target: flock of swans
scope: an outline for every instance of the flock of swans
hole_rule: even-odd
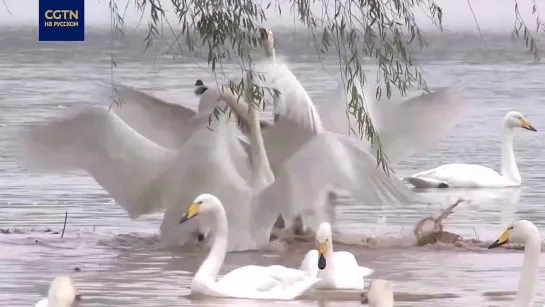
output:
[[[521,180],[513,154],[513,128],[536,131],[522,114],[509,111],[504,120],[501,174],[484,166],[467,164],[449,164],[400,179],[377,169],[377,144],[353,136],[354,118],[346,109],[347,99],[344,88],[327,99],[340,102],[318,108],[285,63],[276,58],[273,31],[262,29],[259,34],[266,58],[254,68],[266,76],[260,85],[277,90],[279,94],[265,97],[274,104],[274,122],[262,120],[254,104],[237,95],[226,86],[206,85],[201,79],[195,82],[195,94],[199,100],[197,111],[180,104],[167,102],[137,89],[120,84],[114,85],[123,102],[122,106],[92,106],[69,111],[60,118],[30,125],[25,131],[20,156],[28,168],[56,171],[83,170],[90,174],[132,218],[165,210],[159,233],[163,241],[175,245],[187,243],[197,231],[199,241],[210,246],[210,252],[193,277],[191,292],[218,297],[290,300],[316,289],[345,289],[364,290],[364,280],[375,271],[360,265],[352,253],[334,250],[331,225],[334,221],[332,205],[327,199],[332,191],[343,190],[362,203],[381,205],[422,201],[404,183],[420,188],[493,187],[520,186]],[[396,104],[388,101],[379,103],[360,89],[388,160],[393,164],[436,143],[454,127],[467,104],[450,88],[443,88]],[[260,249],[269,243],[272,228],[281,217],[289,227],[300,220],[304,228],[315,231],[316,249],[307,252],[298,269],[276,265],[265,267],[250,265],[235,269],[217,279],[227,252]],[[513,223],[489,249],[510,242],[526,244],[524,267],[515,306],[531,306],[535,291],[540,248],[539,234],[532,222],[521,220]],[[68,277],[58,277],[51,286],[48,297],[35,306],[69,307],[77,297],[72,280]],[[372,306],[388,307],[394,304],[392,288],[387,280],[373,280],[363,300]],[[236,113],[236,124],[229,116],[228,108]],[[219,114],[216,120],[210,120],[212,112]]]

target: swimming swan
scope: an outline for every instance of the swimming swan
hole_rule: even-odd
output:
[[[362,304],[367,304],[372,307],[394,307],[394,298],[392,288],[390,283],[386,280],[381,279],[371,280],[368,291],[362,294]]]
[[[537,131],[521,113],[513,111],[507,113],[504,119],[501,165],[501,175],[495,171],[487,167],[473,164],[446,164],[430,170],[424,171],[410,177],[406,177],[403,179],[418,188],[490,188],[515,187],[521,185],[521,177],[518,169],[516,163],[513,150],[513,130],[518,127],[533,131]]]
[[[48,297],[41,300],[34,307],[71,307],[75,300],[79,298],[76,291],[72,278],[68,276],[59,276],[54,279],[49,289],[48,293]]]
[[[317,250],[312,250],[307,253],[304,258],[299,269],[321,279],[316,287],[324,289],[351,289],[364,290],[364,277],[371,275],[375,271],[366,267],[359,266],[355,257],[352,253],[344,251],[333,251],[333,247],[331,227],[328,222],[321,223],[316,233]]]
[[[533,303],[539,275],[539,264],[541,249],[541,241],[538,229],[533,223],[527,220],[516,220],[501,234],[502,235],[487,248],[492,249],[509,242],[514,243],[524,244],[524,259],[522,271],[520,278],[516,295],[514,302],[512,306],[519,307],[532,307]]]
[[[311,276],[304,272],[277,265],[266,267],[251,265],[234,269],[216,281],[217,276],[222,265],[227,251],[228,225],[226,213],[222,204],[218,198],[210,194],[202,194],[195,199],[179,222],[184,223],[200,215],[210,215],[213,220],[215,231],[214,241],[209,254],[201,265],[193,278],[191,286],[191,293],[219,297],[226,297],[256,299],[292,300],[312,289],[319,279]]]

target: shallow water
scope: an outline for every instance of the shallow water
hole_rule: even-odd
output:
[[[280,303],[227,300],[205,300],[188,297],[190,279],[205,255],[204,251],[164,248],[155,237],[162,215],[158,214],[132,221],[90,177],[81,172],[57,175],[30,173],[16,164],[13,149],[17,130],[24,124],[52,117],[65,108],[101,103],[93,100],[92,81],[110,79],[110,44],[106,35],[89,33],[84,44],[57,44],[37,43],[36,34],[23,29],[0,35],[0,168],[0,204],[1,208],[0,229],[11,229],[10,233],[0,235],[0,306],[29,306],[46,294],[49,283],[58,274],[72,274],[84,299],[78,306],[153,306],[275,305]],[[477,163],[500,169],[500,128],[506,111],[516,109],[526,114],[538,133],[519,131],[514,149],[523,181],[522,189],[498,190],[418,191],[432,205],[396,206],[379,208],[342,200],[337,209],[340,229],[346,233],[357,233],[378,237],[378,246],[345,248],[355,253],[361,263],[376,270],[373,277],[392,280],[399,306],[507,306],[517,285],[523,256],[521,252],[457,247],[442,244],[422,247],[405,247],[401,239],[421,217],[437,213],[461,196],[471,201],[460,205],[448,219],[445,229],[463,236],[488,241],[494,240],[513,219],[530,219],[545,233],[543,178],[545,142],[541,131],[545,129],[545,96],[541,95],[544,66],[531,64],[532,59],[521,46],[515,45],[506,37],[492,37],[483,43],[479,38],[448,33],[443,37],[430,37],[428,49],[418,58],[425,70],[430,88],[457,83],[474,102],[474,106],[451,136],[426,153],[404,161],[396,169],[399,177],[450,162]],[[144,52],[140,34],[116,47],[117,67],[114,74],[117,81],[152,90],[160,97],[195,105],[192,89],[196,77],[212,83],[213,77],[206,67],[206,62],[155,55],[166,49],[158,47],[153,51]],[[290,34],[279,33],[279,53],[287,55],[297,76],[317,104],[327,103],[320,95],[336,88],[334,78],[324,72],[335,73],[334,58],[326,57],[321,65],[309,46],[304,53]],[[297,266],[308,248],[306,244],[287,253],[257,252],[228,254],[222,273],[239,265],[276,263]],[[311,297],[309,301],[281,303],[308,306],[357,306],[358,294],[326,294]],[[539,287],[536,302],[543,304],[545,297],[544,287]],[[66,211],[69,215],[64,239],[60,237]],[[545,280],[545,273],[540,270],[541,280]]]

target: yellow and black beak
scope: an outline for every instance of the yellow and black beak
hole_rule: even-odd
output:
[[[319,255],[318,264],[318,268],[322,270],[326,267],[326,262],[325,255],[327,251],[327,241],[323,242],[318,242],[318,249]]]
[[[520,120],[521,124],[520,122],[522,128],[532,131],[537,132],[537,130],[531,125],[530,124],[527,119],[523,118],[521,118]]]
[[[179,223],[181,224],[185,222],[198,215],[200,206],[198,203],[193,203],[188,207],[187,211],[183,216]]]
[[[509,227],[503,232],[501,236],[488,247],[488,249],[492,249],[505,244],[507,243],[510,235],[511,227]]]

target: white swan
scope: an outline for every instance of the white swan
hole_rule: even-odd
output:
[[[255,227],[271,224],[269,229],[249,229],[248,216],[241,216],[240,212],[253,213],[250,199],[253,189],[262,189],[274,180],[266,156],[261,157],[254,153],[261,139],[258,112],[248,112],[248,106],[230,92],[225,93],[215,88],[210,88],[204,94],[215,95],[215,100],[224,100],[246,122],[251,124],[251,150],[253,165],[251,170],[246,153],[240,144],[228,117],[222,115],[213,132],[204,124],[176,149],[159,145],[138,133],[116,114],[105,107],[88,107],[47,123],[31,125],[25,132],[22,158],[27,164],[52,170],[85,169],[133,218],[166,208],[160,230],[162,239],[169,244],[183,244],[189,239],[191,232],[198,224],[194,221],[182,225],[178,223],[184,208],[179,206],[180,202],[188,203],[196,193],[213,192],[231,205],[227,209],[230,225],[229,251],[257,248],[252,233],[260,233],[262,238],[269,234],[275,219],[264,214],[257,219],[263,222]],[[263,201],[262,206],[254,209],[279,214],[273,203]],[[266,175],[252,177],[252,169],[258,169]],[[268,243],[268,237],[259,242],[262,246]],[[206,231],[206,220],[199,224]]]
[[[372,121],[375,131],[379,136],[383,151],[386,155],[390,165],[394,164],[433,145],[446,136],[459,121],[460,117],[465,114],[470,106],[467,100],[461,100],[455,90],[446,87],[438,89],[434,92],[422,94],[403,101],[392,100],[378,102],[374,94],[374,89],[368,88],[364,90],[355,82],[356,89],[363,98],[364,106]],[[347,89],[340,83],[338,89],[329,93],[321,93],[321,99],[328,101],[317,108],[304,88],[285,63],[277,64],[274,37],[271,29],[260,29],[260,37],[266,57],[271,61],[265,67],[266,77],[272,80],[266,84],[280,91],[279,97],[275,97],[274,102],[275,122],[279,117],[288,118],[300,126],[316,133],[327,131],[359,138],[354,132],[359,130],[355,116],[348,108],[351,99],[346,95]],[[371,154],[376,155],[378,148],[377,144],[364,139],[362,143]]]
[[[331,228],[329,223],[325,222],[320,224],[316,233],[317,250],[312,250],[307,253],[304,258],[299,269],[308,273],[321,279],[316,288],[331,289],[349,289],[364,290],[364,277],[371,275],[375,271],[366,267],[359,266],[355,257],[352,253],[344,251],[333,251],[333,244]]]
[[[256,299],[292,300],[312,289],[319,279],[311,276],[304,272],[277,265],[266,267],[251,265],[234,269],[216,281],[217,276],[224,260],[227,248],[228,232],[228,223],[224,207],[218,198],[210,194],[202,194],[195,199],[179,222],[184,223],[200,215],[210,215],[213,220],[215,231],[212,247],[208,256],[201,265],[192,280],[191,293],[219,297],[226,297]]]
[[[372,307],[394,307],[394,298],[392,288],[390,283],[386,280],[381,279],[377,279],[371,281],[367,292],[362,293],[362,304],[367,304]]]
[[[491,249],[500,246],[508,242],[515,243],[524,244],[524,259],[522,271],[520,278],[516,295],[514,302],[512,306],[519,307],[529,307],[533,306],[534,298],[538,280],[539,272],[539,264],[541,249],[541,240],[539,232],[535,225],[531,222],[527,220],[517,220],[510,225],[501,235],[501,236],[487,248]]]
[[[504,125],[503,133],[501,165],[501,174],[487,167],[473,164],[446,164],[430,170],[424,171],[410,177],[402,178],[418,188],[492,188],[513,187],[521,185],[521,177],[519,173],[514,155],[513,148],[514,129],[520,127],[532,131],[537,131],[521,113],[512,111],[507,113],[503,121]]]
[[[340,188],[349,192],[354,198],[367,203],[383,204],[414,201],[417,197],[411,192],[396,178],[390,178],[381,171],[376,169],[376,159],[353,139],[346,136],[325,131],[318,113],[309,96],[293,74],[286,65],[279,62],[275,55],[274,40],[271,29],[262,29],[260,38],[266,54],[270,56],[255,71],[262,71],[265,76],[264,86],[277,90],[280,94],[274,98],[275,114],[275,124],[262,131],[264,142],[271,167],[275,175],[275,182],[267,188],[261,198],[279,204],[286,204],[282,214],[286,222],[290,222],[300,214],[305,224],[316,230],[320,222],[331,220],[326,199],[331,189]],[[360,180],[365,180],[367,184],[362,184]]]
[[[34,307],[71,307],[75,301],[78,297],[72,278],[68,276],[60,276],[55,278],[50,286],[48,293],[48,297],[41,300]]]
[[[387,204],[398,202],[412,202],[418,199],[415,195],[407,191],[404,185],[399,179],[385,176],[378,179],[376,170],[375,145],[348,136],[336,130],[329,131],[324,128],[320,116],[310,98],[297,79],[285,64],[279,64],[275,55],[273,34],[269,28],[260,30],[262,44],[269,59],[262,66],[265,76],[264,86],[278,90],[280,94],[274,98],[275,111],[275,122],[273,126],[263,131],[265,145],[276,180],[267,190],[273,191],[267,195],[277,203],[290,204],[282,214],[287,221],[301,213],[305,224],[316,230],[319,222],[331,220],[325,205],[329,190],[339,188],[347,191],[355,198],[366,203]],[[438,120],[424,118],[434,112],[425,112],[427,107],[433,106],[435,113],[443,105],[453,106],[457,100],[450,90],[445,89],[434,93],[411,99],[400,107],[393,104],[389,107],[377,108],[375,113],[384,123],[381,137],[390,140],[387,147],[394,153],[413,143],[418,134],[431,128],[438,130],[434,125],[441,123],[440,116]],[[399,119],[400,125],[393,129],[388,129],[388,116],[395,113]],[[331,120],[333,128],[342,121],[341,116],[336,116]],[[420,136],[421,144],[428,144],[430,140]],[[371,184],[363,184],[358,180],[366,180]],[[341,102],[346,109],[346,98]]]

